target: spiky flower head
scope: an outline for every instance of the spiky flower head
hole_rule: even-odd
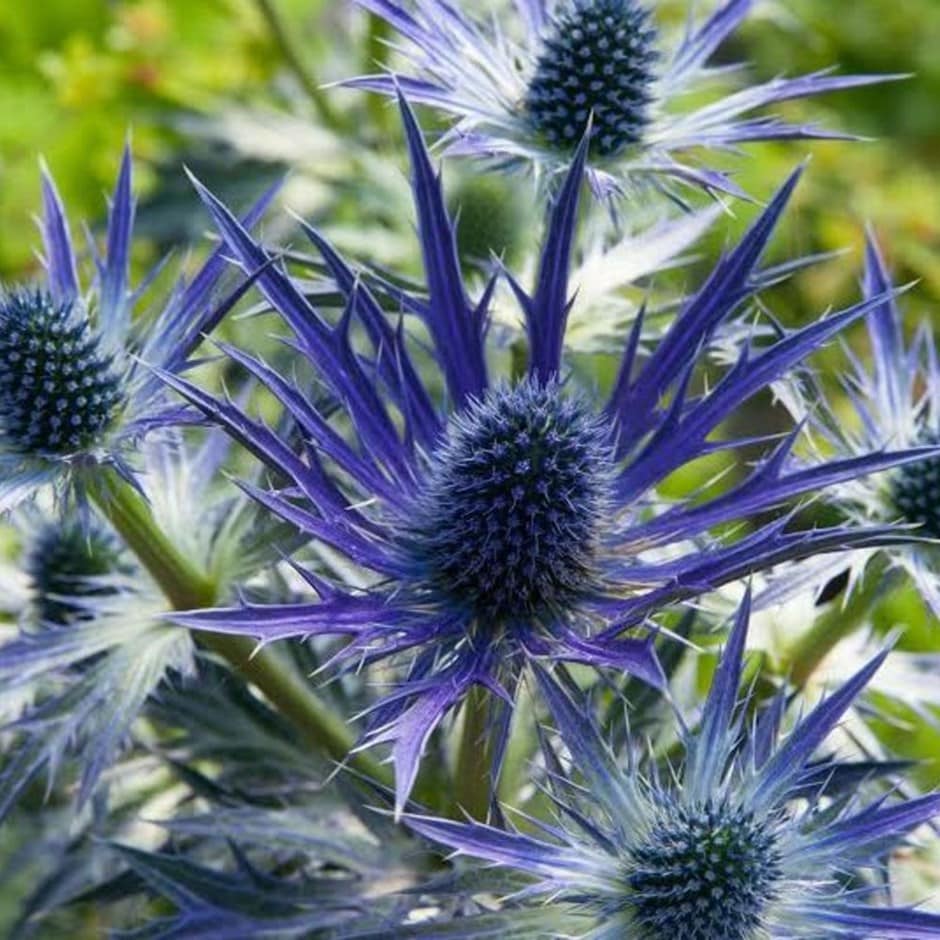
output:
[[[527,166],[550,180],[562,175],[591,119],[589,178],[597,195],[609,196],[646,179],[669,189],[689,185],[743,195],[727,176],[695,161],[689,153],[708,148],[724,150],[757,140],[839,137],[812,124],[800,125],[772,116],[754,116],[760,109],[784,101],[863,85],[885,79],[869,76],[834,76],[825,72],[737,88],[691,110],[680,100],[703,89],[714,75],[709,60],[749,13],[754,0],[724,0],[705,21],[691,24],[676,43],[657,24],[653,0],[519,0],[513,5],[520,23],[477,19],[474,4],[434,0],[357,0],[362,7],[385,20],[403,40],[399,50],[408,61],[409,74],[378,74],[352,79],[348,84],[390,95],[403,91],[415,101],[443,110],[456,120],[445,138],[445,152],[491,158],[503,167]]]
[[[746,696],[738,700],[750,607],[746,596],[721,659],[697,727],[691,732],[679,721],[685,758],[678,770],[659,763],[652,748],[615,756],[591,716],[595,713],[570,680],[537,669],[538,682],[567,752],[567,762],[549,738],[544,740],[549,792],[558,810],[556,825],[542,825],[544,838],[479,824],[418,817],[407,820],[416,831],[461,853],[531,875],[535,885],[505,902],[504,925],[509,929],[522,908],[541,910],[546,927],[572,915],[583,926],[569,935],[596,938],[630,937],[640,940],[768,940],[772,938],[927,938],[940,934],[940,915],[882,905],[885,856],[920,826],[940,815],[940,795],[908,800],[882,796],[866,801],[858,781],[873,783],[891,766],[872,761],[845,761],[820,748],[885,659],[883,651],[784,733],[786,689],[753,721]]]
[[[633,0],[575,0],[560,9],[545,34],[525,95],[525,110],[536,133],[552,147],[573,151],[593,120],[590,152],[597,157],[615,157],[631,145],[640,144],[651,121],[650,109],[657,57],[654,29],[650,25],[650,13]]]
[[[744,482],[709,501],[663,507],[655,495],[658,482],[715,446],[707,439],[731,412],[871,307],[867,304],[835,314],[760,349],[748,349],[709,391],[695,398],[688,389],[702,346],[761,283],[758,260],[797,179],[790,179],[737,248],[718,267],[646,359],[639,355],[640,322],[625,343],[619,377],[604,401],[565,372],[563,349],[569,300],[568,272],[589,139],[584,137],[553,208],[534,292],[508,278],[524,314],[528,344],[526,373],[508,382],[491,376],[485,348],[492,280],[478,303],[470,301],[461,278],[452,221],[414,116],[402,100],[421,244],[428,284],[427,297],[405,293],[383,280],[376,287],[421,321],[429,337],[447,396],[435,401],[414,363],[424,344],[391,325],[375,294],[315,229],[303,226],[349,303],[336,325],[325,319],[220,202],[199,186],[232,257],[259,275],[258,286],[297,334],[297,345],[337,404],[329,414],[292,381],[239,349],[222,348],[272,392],[301,432],[303,452],[229,401],[217,399],[177,376],[164,377],[184,398],[244,444],[286,483],[283,489],[245,488],[272,512],[369,571],[353,589],[339,577],[305,574],[321,600],[297,605],[248,606],[178,615],[179,622],[205,629],[271,638],[336,633],[350,638],[341,656],[355,666],[394,656],[406,662],[404,679],[372,714],[367,742],[393,744],[400,811],[411,789],[425,744],[437,724],[476,685],[494,692],[492,720],[499,726],[527,663],[544,656],[630,671],[656,686],[664,681],[645,624],[662,607],[789,558],[903,537],[892,529],[789,531],[786,518],[735,542],[711,537],[713,526],[767,509],[837,479],[895,465],[920,454],[881,452],[852,465],[823,464],[793,476],[781,472],[793,440],[784,441]],[[351,333],[361,327],[372,346],[371,357],[352,346]]]
[[[216,304],[213,296],[226,264],[216,250],[189,284],[181,280],[153,316],[133,316],[141,289],[131,288],[130,265],[135,210],[130,149],[125,149],[110,207],[103,253],[92,242],[93,274],[87,286],[80,282],[80,266],[61,199],[49,173],[42,168],[43,217],[40,224],[44,248],[45,278],[36,286],[0,285],[0,512],[6,512],[47,484],[81,493],[100,464],[114,464],[127,477],[135,445],[146,431],[167,422],[166,404],[160,400],[162,386],[140,362],[177,369],[239,295],[238,291]],[[255,221],[271,197],[268,192],[245,221]]]
[[[497,386],[450,418],[446,433],[433,454],[414,507],[402,521],[402,542],[409,547],[432,592],[494,626],[557,615],[575,605],[591,584],[599,538],[608,511],[613,479],[609,471],[614,456],[608,428],[592,413],[586,403],[565,395],[555,382],[545,386],[525,380],[514,386]]]
[[[905,521],[916,527],[931,539],[940,539],[940,458],[927,458],[919,462],[899,469],[892,476],[890,487],[890,500]],[[917,442],[926,445],[940,445],[940,429],[923,428],[918,435]]]

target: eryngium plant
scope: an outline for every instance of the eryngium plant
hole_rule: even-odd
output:
[[[290,378],[237,348],[223,349],[275,395],[300,432],[300,450],[239,408],[170,373],[164,379],[207,417],[223,426],[285,482],[269,490],[242,484],[265,507],[373,574],[361,589],[310,572],[317,602],[274,606],[251,605],[179,615],[177,621],[199,629],[245,634],[266,640],[307,635],[339,635],[350,640],[338,656],[357,669],[389,658],[406,665],[394,688],[373,711],[367,744],[392,743],[400,811],[412,790],[424,746],[441,719],[476,686],[493,693],[494,763],[500,764],[511,703],[527,663],[548,658],[628,671],[659,687],[663,680],[646,623],[652,613],[784,560],[907,537],[890,527],[788,530],[786,515],[735,541],[712,537],[713,527],[780,506],[796,496],[933,452],[930,448],[878,453],[791,472],[787,464],[795,433],[766,456],[745,480],[709,500],[664,506],[655,487],[677,468],[734,443],[714,438],[723,420],[879,302],[878,297],[818,321],[762,348],[743,347],[737,362],[701,395],[690,389],[704,347],[719,326],[735,316],[759,283],[757,263],[799,177],[789,179],[742,240],[681,309],[673,324],[645,360],[637,353],[642,317],[624,342],[619,375],[606,399],[568,374],[563,345],[570,299],[568,272],[589,138],[584,136],[551,211],[535,289],[530,293],[506,273],[525,320],[529,359],[521,375],[500,380],[487,358],[487,309],[496,275],[479,299],[471,302],[462,281],[451,220],[417,123],[402,99],[427,292],[422,298],[381,283],[378,288],[427,331],[445,394],[437,402],[419,370],[405,325],[392,326],[375,295],[316,230],[303,225],[348,303],[337,325],[330,324],[216,197],[198,186],[232,256],[248,271],[260,271],[258,286],[295,332],[295,345],[343,411],[354,442]],[[350,336],[361,327],[373,348],[369,357],[354,349]]]

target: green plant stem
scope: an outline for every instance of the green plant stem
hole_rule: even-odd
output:
[[[389,769],[364,752],[350,753],[356,742],[348,726],[319,698],[293,666],[273,647],[260,648],[249,638],[202,631],[193,631],[200,644],[223,657],[247,680],[255,685],[301,732],[306,742],[378,782],[392,787],[393,781]],[[158,584],[174,609],[183,610],[211,606],[218,601],[218,587],[208,576],[178,551],[155,522],[149,507],[141,495],[113,471],[105,471],[97,476],[90,489],[91,498]]]
[[[156,524],[146,500],[113,470],[101,470],[89,487],[90,496],[131,550],[154,579],[175,610],[183,610],[212,606],[218,597],[215,583],[190,560],[183,555]]]
[[[452,814],[455,818],[462,818],[469,813],[474,819],[485,820],[489,811],[491,795],[491,772],[492,754],[489,738],[489,703],[487,690],[474,685],[467,695],[463,708],[463,724],[456,761],[454,783],[454,802]]]
[[[339,116],[332,106],[324,90],[298,50],[274,0],[255,0],[256,5],[286,64],[292,71],[307,95],[324,125],[338,130],[342,125]]]
[[[826,657],[838,644],[866,622],[878,598],[884,591],[887,565],[877,558],[870,563],[862,578],[845,602],[838,598],[828,604],[817,617],[811,628],[799,638],[789,651],[790,680],[797,689],[803,687]]]

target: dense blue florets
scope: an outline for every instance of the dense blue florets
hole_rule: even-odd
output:
[[[940,538],[940,458],[931,458],[922,461],[907,464],[896,471],[893,477],[891,491],[892,500],[896,508],[907,522],[921,526],[924,534],[932,538]],[[940,444],[940,434],[932,432],[922,434],[918,443],[926,446]]]
[[[526,381],[514,387],[499,386],[452,418],[446,440],[434,454],[411,529],[411,544],[430,583],[447,597],[489,621],[504,622],[561,608],[568,609],[592,581],[598,530],[607,501],[612,452],[604,424],[578,400],[562,394],[559,386]]]
[[[649,12],[632,0],[574,0],[557,17],[538,57],[535,71],[528,88],[525,101],[526,111],[536,130],[553,146],[573,148],[583,134],[589,117],[593,112],[592,152],[599,156],[614,156],[626,146],[640,141],[649,121],[648,113],[657,54],[653,46],[656,34],[649,21]]]
[[[118,570],[120,549],[115,538],[98,526],[71,520],[45,524],[38,532],[28,550],[25,567],[31,582],[33,607],[36,619],[43,624],[62,625],[84,617],[81,599],[108,593],[110,589],[97,580]]]
[[[773,830],[749,812],[723,805],[689,808],[667,798],[645,840],[632,849],[629,861],[630,906],[642,940],[750,940],[761,925],[762,914],[775,897],[776,884],[781,874]]]
[[[4,436],[13,448],[27,454],[45,453],[66,454],[86,449],[95,444],[112,420],[122,400],[120,383],[112,368],[112,360],[101,351],[99,339],[85,316],[76,309],[74,304],[57,302],[41,291],[18,291],[0,299],[0,422]]]

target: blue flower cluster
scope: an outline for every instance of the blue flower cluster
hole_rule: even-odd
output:
[[[152,280],[130,287],[134,214],[130,152],[124,154],[102,252],[93,244],[88,286],[55,185],[43,174],[45,280],[0,293],[0,506],[27,544],[16,630],[0,646],[0,711],[9,748],[0,765],[0,814],[17,818],[42,772],[59,811],[35,814],[42,833],[71,833],[36,863],[46,874],[27,907],[27,921],[72,904],[147,899],[138,937],[563,937],[695,940],[940,937],[940,915],[893,899],[893,862],[940,814],[940,796],[918,792],[876,738],[867,690],[891,654],[884,644],[824,696],[807,684],[820,656],[863,622],[813,629],[784,665],[747,659],[750,620],[841,571],[847,612],[869,565],[909,574],[940,613],[940,368],[928,328],[906,344],[897,295],[874,237],[869,239],[862,300],[790,330],[765,317],[757,295],[810,262],[767,265],[767,248],[803,173],[797,169],[655,332],[642,308],[615,348],[591,356],[568,346],[581,220],[622,224],[650,178],[737,193],[727,176],[679,157],[691,149],[825,134],[752,112],[769,104],[882,79],[814,75],[743,88],[687,114],[673,108],[752,4],[728,0],[668,52],[653,8],[636,0],[517,0],[521,28],[502,30],[455,0],[358,0],[400,34],[411,73],[370,76],[349,84],[396,95],[407,149],[422,282],[348,261],[321,229],[297,220],[314,257],[252,233],[275,193],[269,192],[241,219],[195,177],[192,182],[220,238],[204,265],[146,314],[135,311]],[[528,165],[543,181],[544,237],[530,252],[531,285],[494,258],[484,281],[461,265],[456,223],[411,102],[440,107],[457,121],[443,136],[444,153],[496,157],[497,171]],[[810,362],[815,353],[856,325],[868,329],[872,364],[849,354],[851,425],[840,420]],[[288,333],[249,349],[231,340],[226,314],[246,298]],[[774,394],[796,420],[781,434],[739,434],[734,419]],[[680,496],[669,482],[716,456],[730,472]],[[167,836],[159,845],[137,843],[126,821],[158,808]],[[737,611],[713,667],[710,633],[723,628],[729,596]],[[834,508],[826,523],[808,523],[806,512],[822,500]],[[495,328],[494,310],[513,304],[515,327]],[[196,351],[213,332],[213,356]]]

